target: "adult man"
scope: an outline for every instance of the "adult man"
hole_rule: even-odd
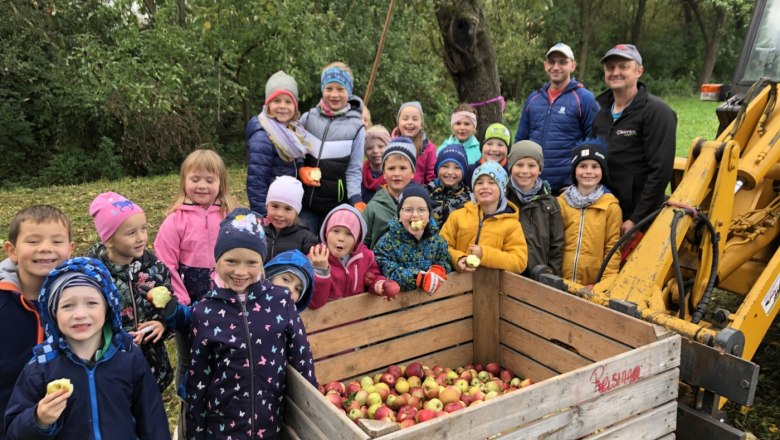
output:
[[[538,90],[531,93],[526,100],[522,111],[515,138],[515,142],[522,140],[530,140],[542,145],[544,157],[544,165],[541,178],[548,181],[555,194],[562,188],[570,184],[571,152],[577,142],[590,136],[592,122],[600,109],[593,94],[571,76],[577,67],[571,47],[563,43],[558,43],[548,50],[544,63],[544,68],[549,80]]]
[[[639,79],[643,72],[642,57],[634,45],[619,44],[609,50],[602,58],[605,82],[609,89],[596,98],[601,108],[593,124],[592,134],[605,140],[608,146],[608,164],[610,171],[610,188],[619,200],[624,222],[621,227],[621,233],[625,233],[638,222],[662,205],[666,188],[672,176],[676,142],[676,131],[677,117],[675,112],[659,98],[650,94],[645,86]]]

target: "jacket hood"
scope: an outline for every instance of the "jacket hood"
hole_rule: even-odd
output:
[[[79,272],[97,281],[101,287],[101,291],[109,307],[106,323],[112,326],[114,338],[113,345],[123,345],[123,335],[127,336],[123,329],[120,314],[120,295],[112,280],[110,273],[101,261],[94,258],[78,257],[69,259],[62,263],[49,274],[43,283],[42,290],[38,303],[38,308],[42,324],[48,337],[42,345],[59,346],[60,349],[69,350],[67,342],[61,334],[56,322],[56,318],[51,316],[48,306],[48,299],[51,294],[50,290],[57,279],[65,274],[73,272]]]
[[[296,303],[296,307],[300,313],[307,307],[312,295],[313,288],[314,274],[313,266],[311,262],[303,253],[298,250],[292,250],[280,253],[266,264],[264,268],[266,278],[270,280],[274,275],[284,272],[286,268],[291,266],[297,268],[306,278],[306,287]]]
[[[0,290],[11,290],[20,291],[20,286],[17,265],[9,258],[5,258],[0,264]]]
[[[326,238],[326,227],[333,213],[338,210],[345,209],[355,214],[359,219],[361,228],[360,237],[356,237],[356,243],[355,250],[358,244],[363,242],[367,232],[367,224],[361,212],[349,204],[344,203],[336,207],[327,214],[322,223],[319,235],[322,243],[327,243]]]

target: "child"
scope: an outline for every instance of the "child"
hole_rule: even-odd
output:
[[[424,130],[424,116],[421,104],[416,101],[402,104],[397,114],[396,120],[397,126],[393,130],[392,137],[396,137],[403,136],[411,139],[415,147],[415,157],[416,157],[414,181],[424,185],[434,180],[436,176],[434,171],[434,167],[436,160],[436,146],[428,140]]]
[[[449,145],[458,144],[462,145],[465,150],[468,164],[476,163],[481,157],[480,143],[474,135],[477,127],[477,121],[476,110],[468,104],[460,104],[451,116],[451,124],[452,134],[437,150],[437,157],[445,147]]]
[[[367,206],[363,213],[368,229],[364,231],[366,246],[372,249],[382,235],[386,232],[390,220],[396,216],[397,208],[397,201],[401,193],[413,178],[415,171],[415,152],[414,145],[410,139],[405,137],[399,137],[392,140],[383,154],[382,162],[383,176],[387,183],[380,188]]]
[[[364,283],[370,292],[391,299],[395,297],[399,291],[398,284],[388,280],[381,274],[372,251],[365,246],[362,242],[366,224],[359,212],[354,208],[346,204],[342,204],[329,213],[324,220],[320,233],[322,244],[313,247],[309,255],[315,271],[314,292],[308,307],[315,309],[322,307],[329,301],[359,294],[364,291]]]
[[[509,129],[500,123],[494,123],[489,126],[485,133],[483,142],[480,150],[481,154],[481,158],[476,162],[469,165],[466,174],[466,182],[467,186],[472,186],[471,177],[475,169],[482,164],[489,161],[496,162],[506,170],[506,160],[511,137]]]
[[[383,175],[382,164],[383,154],[390,141],[390,135],[386,128],[380,125],[375,125],[366,130],[365,151],[366,160],[363,164],[362,171],[362,199],[364,203],[368,204],[380,186],[386,183]]]
[[[171,287],[171,275],[167,267],[157,259],[155,255],[146,249],[147,241],[147,221],[144,211],[138,206],[124,197],[114,192],[98,194],[91,204],[89,210],[101,241],[88,251],[87,256],[101,260],[108,270],[120,295],[121,315],[123,328],[133,335],[134,342],[140,346],[154,374],[161,392],[172,382],[174,376],[163,337],[173,332],[166,332],[164,315],[147,297],[147,292],[157,286]],[[148,326],[152,330],[145,330]]]
[[[268,252],[259,215],[245,208],[236,208],[221,224],[214,251],[218,287],[209,292],[192,310],[192,359],[186,386],[189,409],[187,416],[187,439],[264,438],[278,438],[283,422],[282,414],[287,364],[291,365],[316,387],[313,359],[303,324],[286,289],[272,285],[263,275],[263,262]]]
[[[478,167],[474,172],[472,189],[474,201],[467,202],[463,208],[451,213],[440,234],[447,242],[453,266],[460,272],[473,272],[477,265],[519,273],[526,269],[527,261],[527,247],[522,227],[519,221],[518,208],[503,195],[508,181],[506,171],[496,162],[488,161]],[[471,264],[467,264],[467,257],[472,255],[476,258],[469,258]]]
[[[351,70],[345,63],[335,62],[326,66],[321,73],[321,87],[322,97],[318,105],[302,116],[301,121],[307,131],[313,135],[312,149],[305,157],[298,176],[304,185],[303,209],[301,213],[301,218],[311,231],[318,231],[325,215],[340,203],[347,202],[362,211],[365,207],[361,194],[361,168],[364,152],[365,131],[362,116],[363,101],[353,94],[353,75]]]
[[[0,339],[0,429],[0,439],[5,431],[2,416],[5,411],[17,378],[30,358],[32,347],[44,341],[44,333],[36,307],[43,282],[50,271],[71,256],[75,245],[71,238],[70,220],[61,210],[49,205],[34,205],[23,209],[16,213],[10,221],[7,241],[3,243],[3,248],[8,257],[0,263],[0,334],[7,335]]]
[[[301,182],[289,176],[281,176],[276,178],[269,188],[267,198],[267,215],[264,221],[264,230],[267,238],[268,256],[271,260],[277,255],[288,250],[297,250],[308,253],[312,246],[318,243],[316,235],[298,221],[298,215],[301,210],[301,202],[304,192]]]
[[[418,287],[430,294],[435,293],[447,279],[446,274],[452,270],[446,241],[438,235],[439,229],[435,220],[431,219],[431,204],[426,188],[412,182],[404,190],[399,199],[397,217],[391,220],[388,232],[380,238],[375,248],[376,258],[381,270],[388,278],[398,282],[402,291],[410,291]]]
[[[165,409],[153,375],[139,349],[122,327],[120,312],[120,295],[111,281],[111,276],[100,261],[87,258],[75,258],[62,263],[47,277],[37,306],[49,339],[35,347],[33,360],[25,366],[13,392],[6,414],[7,427],[6,440],[45,438],[55,438],[59,440],[106,439],[118,440],[151,439],[171,439]],[[72,386],[47,393],[48,384],[59,379],[67,379]]]
[[[368,129],[372,127],[373,126],[371,118],[371,114],[368,108],[364,104],[361,117],[365,128]]]
[[[510,183],[507,193],[507,198],[520,208],[520,218],[528,248],[528,264],[524,275],[530,275],[530,271],[539,265],[547,266],[552,273],[560,276],[561,271],[564,236],[560,205],[551,192],[549,184],[539,177],[543,169],[543,151],[541,145],[529,140],[524,140],[514,144],[508,156],[507,166],[510,172]]]
[[[436,166],[437,179],[427,185],[432,204],[432,215],[438,225],[444,225],[450,213],[464,206],[471,198],[471,192],[464,182],[464,174],[468,167],[466,154],[463,146],[456,143],[447,146],[438,153]]]
[[[267,279],[273,284],[277,286],[284,287],[288,289],[299,313],[306,309],[311,298],[313,288],[314,270],[311,261],[302,253],[298,250],[291,250],[279,254],[268,262],[264,268]]]
[[[298,90],[296,80],[282,71],[278,71],[269,78],[265,87],[265,101],[262,111],[248,122],[246,130],[248,153],[248,165],[246,183],[247,195],[251,209],[263,215],[266,215],[266,196],[269,188],[275,177],[284,175],[296,177],[298,167],[302,163],[302,159],[311,149],[310,136],[299,122],[300,114],[298,110]]]
[[[582,285],[591,286],[595,283],[597,274],[606,255],[620,237],[620,227],[622,223],[622,214],[617,198],[606,190],[604,185],[608,180],[607,160],[604,145],[601,141],[587,140],[579,143],[573,152],[571,181],[575,183],[558,196],[565,234],[565,244],[563,255],[562,277]],[[607,277],[618,272],[621,254],[615,253],[606,266],[603,277]]]

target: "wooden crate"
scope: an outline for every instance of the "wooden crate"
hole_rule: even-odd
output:
[[[528,439],[615,438],[638,439],[674,438],[680,355],[680,338],[662,328],[640,321],[511,273],[480,269],[472,275],[454,274],[437,294],[430,297],[418,291],[404,294],[391,304],[368,294],[343,299],[316,310],[306,310],[303,315],[315,359],[316,372],[320,383],[356,378],[384,370],[389,364],[407,364],[412,361],[455,368],[473,362],[495,362],[535,381],[534,385],[400,431],[395,424],[365,424],[361,428],[346,417],[296,372],[289,368],[285,417],[288,437],[306,439],[484,439],[491,436],[502,439]]]

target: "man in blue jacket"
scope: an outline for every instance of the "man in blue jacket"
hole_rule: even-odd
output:
[[[592,123],[599,110],[599,106],[592,93],[571,76],[577,67],[572,49],[564,43],[558,43],[548,50],[544,63],[545,71],[549,79],[540,89],[532,92],[525,101],[515,137],[515,141],[530,140],[542,145],[544,157],[544,165],[541,178],[548,181],[554,194],[571,184],[571,152],[577,142],[590,136]]]

